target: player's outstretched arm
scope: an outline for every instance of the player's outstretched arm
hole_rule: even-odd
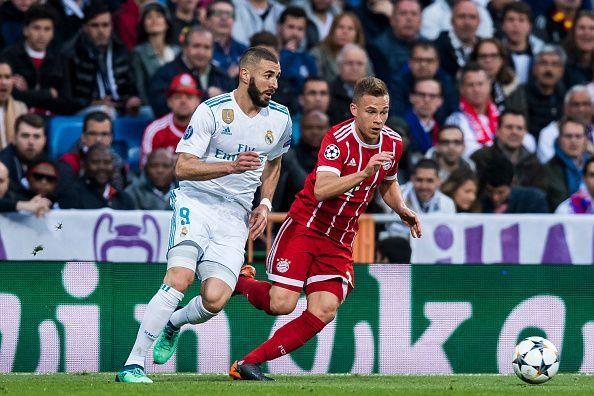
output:
[[[229,162],[204,163],[200,158],[188,153],[181,153],[177,161],[176,168],[176,176],[178,180],[199,181],[209,180],[219,178],[231,174],[244,173],[242,172],[257,170],[261,163],[258,154],[254,152],[242,152],[237,157],[235,161]]]
[[[319,201],[323,201],[337,197],[345,193],[358,185],[367,178],[373,176],[384,162],[393,160],[393,154],[390,152],[381,152],[371,157],[366,167],[359,172],[344,176],[339,176],[332,172],[322,171],[317,173],[314,189],[314,196]]]
[[[385,180],[379,185],[379,190],[382,197],[386,204],[396,212],[404,223],[409,226],[411,234],[413,238],[418,238],[422,236],[422,229],[420,220],[417,214],[406,206],[400,190],[399,183],[395,180]]]
[[[261,200],[267,200],[269,205],[272,200],[279,178],[280,174],[282,155],[272,160],[266,161],[263,171],[262,177],[261,194]],[[250,238],[253,240],[261,236],[265,229],[267,224],[267,217],[270,210],[269,206],[263,203],[262,203],[252,211],[249,222],[249,228]]]

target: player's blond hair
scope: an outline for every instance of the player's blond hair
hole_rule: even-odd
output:
[[[388,95],[388,89],[386,85],[382,80],[372,76],[368,76],[361,79],[357,82],[354,88],[354,92],[352,100],[353,103],[357,103],[364,95],[368,95],[376,97],[382,97]]]

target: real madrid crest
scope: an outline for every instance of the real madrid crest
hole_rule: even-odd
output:
[[[229,124],[233,122],[234,118],[234,110],[232,109],[223,109],[222,112],[222,119],[225,123]]]
[[[272,131],[268,129],[265,135],[265,140],[266,144],[271,145],[274,141],[274,136]]]

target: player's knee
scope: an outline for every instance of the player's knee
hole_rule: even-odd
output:
[[[329,303],[322,304],[317,304],[313,306],[308,306],[308,310],[319,319],[323,322],[327,324],[334,320],[339,306],[339,304]]]
[[[202,300],[204,308],[208,310],[209,312],[213,313],[217,313],[221,311],[225,306],[228,299],[226,296],[221,295],[217,295],[210,293],[212,294],[206,294],[202,296]]]
[[[177,267],[173,267],[168,270],[163,282],[165,284],[182,293],[185,293],[194,280],[194,272],[185,268]]]
[[[223,309],[231,295],[232,291],[228,285],[217,279],[211,278],[206,280],[205,284],[201,291],[202,301],[204,308],[213,313],[218,313]]]
[[[299,295],[297,292],[297,298],[290,294],[286,293],[271,293],[270,307],[271,313],[275,315],[286,315],[294,311],[298,300]]]

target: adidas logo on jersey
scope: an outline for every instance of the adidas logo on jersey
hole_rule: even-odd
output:
[[[224,128],[221,133],[221,135],[232,135],[232,134],[229,127],[224,127]]]
[[[354,158],[351,158],[351,159],[347,165],[350,166],[357,166],[356,162]]]

